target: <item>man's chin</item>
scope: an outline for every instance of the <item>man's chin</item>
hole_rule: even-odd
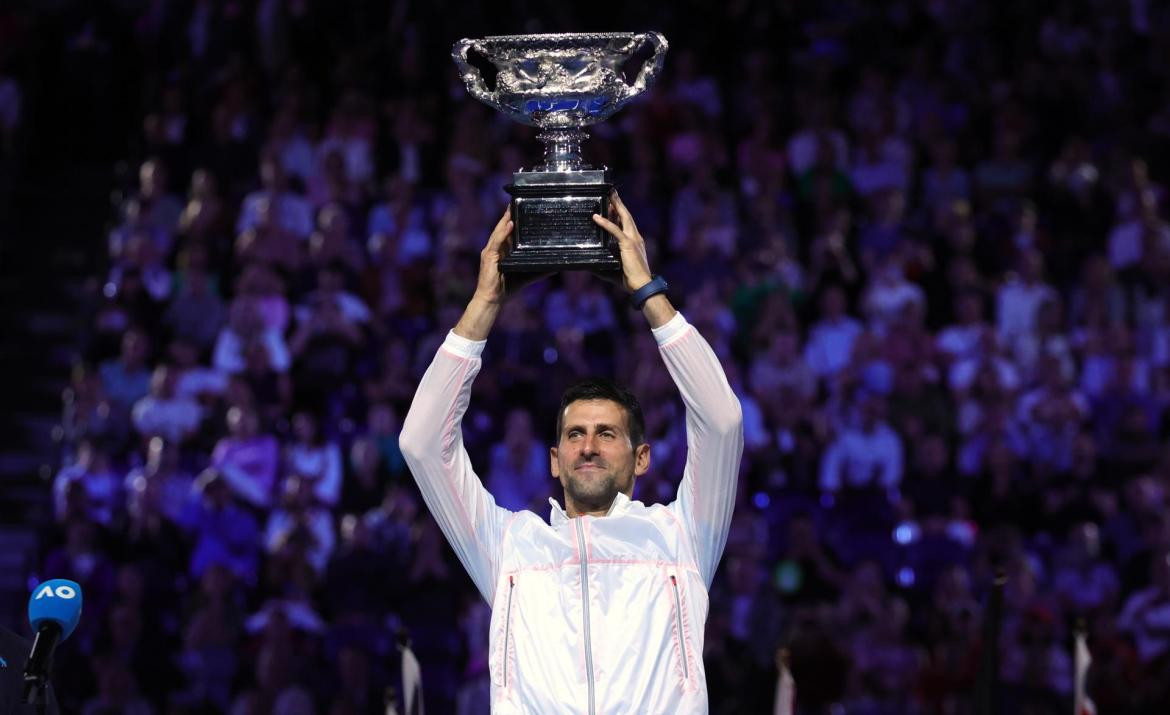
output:
[[[608,508],[616,496],[618,490],[615,484],[608,480],[590,483],[583,483],[579,480],[571,480],[568,486],[567,491],[579,508],[593,510]]]

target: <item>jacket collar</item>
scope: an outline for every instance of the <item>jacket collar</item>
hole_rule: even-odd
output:
[[[555,528],[567,523],[570,519],[567,514],[554,497],[550,497],[549,501],[551,508],[549,520],[550,525]],[[619,514],[626,510],[631,500],[623,493],[619,492],[615,497],[610,507],[605,516],[609,516]]]

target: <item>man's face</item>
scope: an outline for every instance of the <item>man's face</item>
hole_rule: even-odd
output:
[[[551,475],[560,481],[565,491],[566,507],[571,501],[577,512],[607,510],[619,491],[631,496],[635,478],[646,473],[650,463],[650,448],[648,444],[632,445],[626,412],[617,402],[598,399],[572,402],[565,408],[557,447],[550,448]]]

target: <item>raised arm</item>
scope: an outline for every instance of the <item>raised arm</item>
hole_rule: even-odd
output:
[[[694,544],[702,575],[709,586],[724,548],[730,524],[744,442],[742,409],[714,352],[706,341],[673,307],[665,294],[659,293],[646,300],[641,309],[651,327],[668,370],[680,392],[686,409],[688,455],[676,501],[671,506],[689,531]],[[595,215],[594,220],[618,240],[621,252],[624,287],[632,293],[652,280],[643,239],[630,213],[615,193],[613,197],[614,221]]]
[[[491,234],[483,251],[476,291],[459,322],[447,336],[421,381],[405,419],[399,440],[400,449],[429,509],[460,560],[485,599],[491,603],[498,571],[498,545],[511,512],[498,506],[473,470],[462,439],[461,420],[468,406],[472,384],[481,367],[481,353],[506,293],[503,276],[498,272],[498,260],[507,249],[512,230],[510,215],[506,210]]]
[[[684,523],[690,526],[702,575],[709,586],[724,549],[732,515],[744,442],[742,410],[738,399],[730,387],[718,358],[707,342],[680,313],[670,321],[654,331],[663,359],[682,397],[686,412],[687,458],[676,501],[672,505]]]
[[[498,545],[510,512],[498,506],[474,472],[462,440],[461,421],[468,406],[472,383],[481,366],[480,353],[485,342],[468,340],[450,332],[420,383],[404,422],[399,441],[403,456],[418,485],[426,505],[485,600],[491,603],[498,569]]]

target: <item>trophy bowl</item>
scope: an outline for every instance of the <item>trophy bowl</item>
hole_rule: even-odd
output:
[[[454,45],[453,56],[468,89],[472,95],[520,122],[545,129],[570,129],[589,125],[607,118],[651,85],[661,70],[668,43],[659,32],[641,33],[573,33],[490,36],[479,40],[463,39]],[[654,54],[638,73],[633,85],[627,84],[622,75],[622,66],[647,44],[653,47]],[[470,64],[467,57],[473,49],[485,58],[498,70],[494,90],[489,90],[479,70]]]
[[[516,121],[542,129],[537,138],[544,143],[544,162],[533,169],[517,171],[506,189],[512,196],[512,216],[515,225],[512,250],[500,263],[503,272],[545,272],[567,270],[620,271],[616,242],[590,219],[592,214],[608,215],[609,195],[614,188],[607,168],[593,169],[582,160],[580,146],[587,136],[581,128],[604,120],[651,86],[661,71],[668,42],[659,32],[638,33],[574,33],[491,36],[480,39],[459,39],[451,53],[470,94]],[[623,77],[623,66],[647,46],[653,50],[630,85]],[[474,51],[496,69],[494,87],[489,87],[479,69],[470,62]]]

